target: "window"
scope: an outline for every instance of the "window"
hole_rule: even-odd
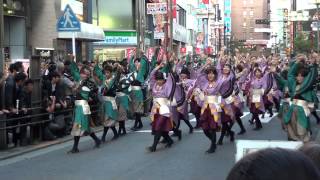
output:
[[[247,1],[245,0],[243,0],[243,5],[246,6],[247,5]]]
[[[246,17],[247,15],[247,11],[243,11],[243,16]]]
[[[180,9],[178,11],[179,16],[178,14],[178,21],[179,25],[181,25],[185,27],[186,27],[186,11],[179,6],[180,7],[176,9]]]
[[[253,10],[250,11],[250,16],[253,16],[254,14]]]
[[[243,22],[243,27],[246,27],[247,25],[247,23],[245,22]]]
[[[99,27],[109,30],[134,30],[135,28],[135,12],[134,8],[135,0],[121,0],[121,6],[119,6],[119,0],[96,0],[96,2],[94,1],[92,2],[96,3],[96,7],[98,7],[95,11],[99,12],[98,13],[98,17]],[[95,6],[94,3],[93,6]]]

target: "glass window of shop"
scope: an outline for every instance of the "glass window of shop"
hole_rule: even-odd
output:
[[[135,0],[121,0],[121,2],[118,0],[94,0],[93,3],[93,23],[97,25],[102,28],[109,30],[134,30],[135,28],[135,10],[134,12],[135,4]]]

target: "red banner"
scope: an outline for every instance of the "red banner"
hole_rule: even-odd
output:
[[[173,7],[172,12],[173,10],[172,14],[173,18],[176,18],[177,16],[177,7],[176,9],[177,5],[176,0],[173,0]]]
[[[154,48],[150,47],[152,48],[148,48],[147,53],[148,60],[151,61],[152,59],[153,54],[154,56]]]
[[[185,54],[186,53],[186,49],[187,48],[184,47],[180,48],[180,52],[181,54]]]
[[[203,4],[209,4],[209,0],[202,0]]]
[[[126,56],[129,63],[131,58],[131,57],[135,55],[135,53],[136,49],[134,48],[128,48],[130,49],[126,49]]]
[[[201,49],[200,48],[196,48],[196,53],[197,55],[201,54]]]

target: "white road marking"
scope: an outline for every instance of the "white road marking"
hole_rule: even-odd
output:
[[[267,113],[266,113],[264,118],[263,119],[261,114],[260,117],[260,121],[263,123],[269,123],[273,118],[277,116],[278,113],[274,113],[272,117],[268,117],[271,116]]]

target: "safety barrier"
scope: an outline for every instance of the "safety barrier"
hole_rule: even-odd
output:
[[[16,117],[8,118],[11,117],[5,114],[0,114],[0,150],[4,150],[8,148],[8,139],[7,137],[8,131],[23,127],[33,127],[38,125],[42,125],[46,123],[51,122],[55,119],[53,118],[49,118],[49,116],[54,114],[56,113],[60,114],[64,114],[64,119],[71,118],[73,122],[73,108],[70,108],[66,109],[60,110],[54,113],[38,113],[26,115],[22,115],[18,117]],[[100,110],[97,105],[93,107],[92,114],[97,113],[100,111]],[[33,111],[41,111],[42,107],[39,107],[35,108],[30,109]],[[42,140],[43,136],[41,129],[39,133],[40,137],[38,137]],[[23,111],[19,111],[19,113],[23,114]],[[35,138],[34,137],[33,138],[31,134],[31,139]]]

